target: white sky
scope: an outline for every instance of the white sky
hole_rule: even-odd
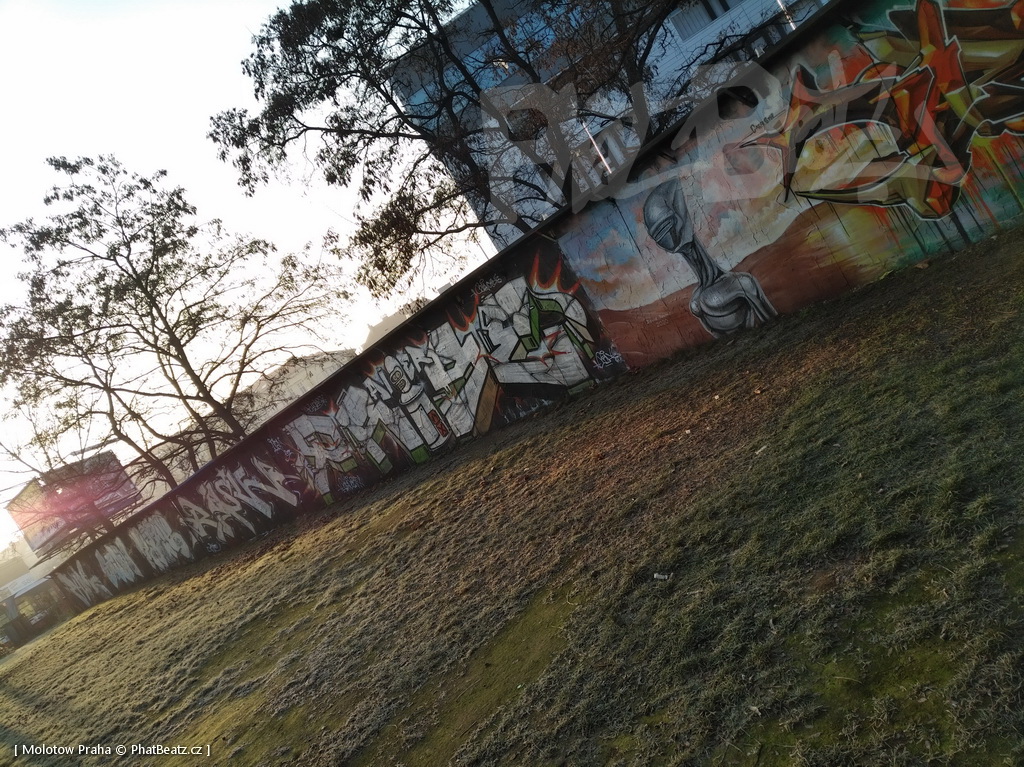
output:
[[[0,0],[0,158],[0,227],[42,213],[41,197],[58,179],[45,163],[46,157],[115,154],[129,170],[145,174],[166,168],[171,183],[183,186],[202,218],[222,218],[228,231],[247,232],[275,243],[282,250],[294,250],[311,241],[317,249],[327,228],[347,231],[354,202],[344,190],[323,188],[311,166],[296,163],[290,184],[278,183],[247,199],[238,188],[233,168],[216,160],[215,147],[206,137],[210,115],[232,107],[254,107],[250,84],[239,64],[251,51],[251,38],[284,0]],[[337,346],[357,346],[365,337],[365,328],[379,319],[381,310],[368,301],[360,304],[348,338],[339,338]],[[0,302],[10,299],[4,291],[19,269],[20,253],[4,246],[0,251]],[[0,505],[13,495],[8,487],[28,478],[4,474],[0,466]],[[13,533],[13,522],[0,510],[0,547]]]
[[[211,114],[235,106],[252,106],[251,88],[239,65],[251,50],[251,37],[281,2],[277,0],[0,0],[0,79],[5,115],[0,127],[3,179],[0,191],[0,215],[6,224],[38,210],[40,197],[56,179],[43,162],[51,155],[74,157],[113,153],[130,169],[145,173],[165,167],[172,182],[183,185],[203,216],[222,218],[230,228],[268,237],[283,247],[298,247],[308,240],[317,242],[326,226],[342,227],[351,204],[342,190],[307,189],[302,183],[265,189],[249,200],[239,192],[233,168],[216,160],[214,145],[206,138]],[[314,177],[312,169],[297,167],[294,175]]]

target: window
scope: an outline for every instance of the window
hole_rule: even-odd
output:
[[[741,0],[699,0],[699,2],[677,10],[669,17],[678,35],[684,39],[692,37],[699,33],[713,21],[728,14],[742,5]]]
[[[714,18],[703,4],[697,4],[675,11],[670,17],[674,29],[681,38],[687,39],[698,33],[708,25]]]

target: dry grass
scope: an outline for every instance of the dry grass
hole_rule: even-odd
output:
[[[1024,440],[1024,261],[1008,239],[891,278],[836,302],[642,372],[483,439],[319,516],[98,606],[0,662],[0,764],[59,764],[42,757],[13,761],[10,744],[211,744],[212,764],[495,765],[824,765],[1011,764],[1021,760],[1024,725],[1024,537],[1021,532]]]

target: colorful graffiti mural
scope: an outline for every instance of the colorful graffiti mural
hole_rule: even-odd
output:
[[[827,91],[818,90],[815,75],[803,67],[797,68],[783,125],[749,142],[782,152],[783,188],[805,197],[853,204],[906,205],[924,219],[949,216],[970,168],[974,137],[992,138],[1005,134],[1021,135],[1024,130],[1024,38],[1019,6],[995,7],[989,2],[966,3],[958,7],[942,8],[936,0],[919,0],[915,8],[896,8],[886,14],[892,30],[856,25],[852,30],[860,46],[858,60],[866,51],[871,60],[849,85],[837,85]]]
[[[885,2],[837,6],[834,18],[844,20],[801,40],[771,65],[740,68],[720,93],[743,90],[745,105],[730,111],[710,102],[697,109],[675,137],[613,199],[600,202],[556,227],[559,243],[612,342],[631,366],[642,366],[680,350],[833,296],[930,255],[962,247],[1015,223],[1024,213],[1024,82],[1024,27],[1015,4],[986,0],[921,0],[913,5]]]
[[[441,322],[427,331],[410,333],[405,343],[365,359],[361,380],[310,402],[301,416],[289,422],[273,445],[294,471],[327,502],[357,489],[398,468],[421,462],[465,437],[479,435],[624,369],[621,358],[599,335],[599,331],[577,293],[578,286],[557,255],[551,254],[551,274],[542,278],[544,256],[537,253],[527,275],[509,280],[480,280],[465,302],[447,309]]]
[[[573,275],[555,247],[543,245],[526,255],[511,277],[496,273],[480,278],[470,290],[434,313],[424,327],[410,328],[389,346],[371,350],[338,381],[324,384],[300,402],[292,413],[252,438],[252,445],[239,456],[219,459],[153,509],[123,527],[123,533],[96,546],[94,557],[80,557],[62,573],[66,590],[85,607],[151,575],[259,535],[305,509],[316,508],[343,498],[391,473],[424,461],[464,439],[479,435],[626,370],[624,360],[602,334]]]
[[[744,69],[672,137],[635,167],[628,186],[563,219],[495,262],[317,388],[235,450],[209,465],[190,481],[58,569],[58,582],[83,608],[177,565],[259,535],[302,511],[321,507],[577,391],[690,346],[755,326],[931,255],[961,247],[1024,220],[1024,17],[1018,4],[991,0],[920,0],[912,5],[885,1],[837,5],[831,22],[795,39],[771,63]],[[742,89],[741,107],[721,108]]]

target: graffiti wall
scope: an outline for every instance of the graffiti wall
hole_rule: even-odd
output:
[[[953,250],[1020,223],[1024,210],[1024,21],[1018,5],[991,0],[920,0],[916,3],[840,3],[825,22],[796,37],[770,61],[743,68],[721,64],[717,93],[695,108],[682,128],[645,156],[620,188],[492,261],[249,438],[128,523],[58,568],[57,580],[83,608],[175,566],[259,535],[297,514],[331,504],[390,475],[621,373],[686,348],[750,328],[934,254]]]
[[[826,24],[801,37],[772,62],[744,68],[720,63],[704,76],[722,81],[717,98],[708,99],[627,185],[558,227],[559,243],[614,344],[629,364],[638,367],[685,347],[768,321],[771,317],[832,296],[935,253],[959,248],[1018,223],[1024,209],[1022,174],[1024,115],[1024,28],[1018,4],[989,0],[920,0],[915,4],[884,2],[839,4]]]
[[[57,579],[80,605],[86,607],[157,573],[259,535],[302,511],[323,507],[395,473],[572,394],[579,393],[626,370],[624,362],[598,323],[577,279],[553,242],[544,241],[503,260],[445,300],[441,301],[305,397],[240,448],[222,457],[118,531],[58,569]]]
[[[578,281],[570,275],[556,250],[549,245],[550,254],[535,253],[523,276],[509,278],[498,273],[479,279],[461,299],[439,308],[422,329],[409,327],[400,343],[373,350],[359,359],[359,380],[334,392],[327,391],[303,404],[302,415],[287,423],[272,443],[279,459],[326,503],[362,487],[391,472],[424,461],[463,438],[483,434],[624,369],[621,359],[604,337],[578,292]]]

